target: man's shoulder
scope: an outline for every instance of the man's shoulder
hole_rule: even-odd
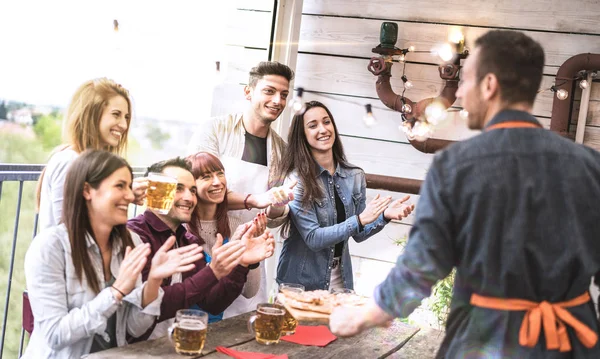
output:
[[[128,220],[126,225],[129,230],[139,235],[142,240],[146,243],[146,238],[151,230],[147,220],[144,215],[145,214],[141,214],[136,217],[132,218]]]
[[[223,127],[228,128],[235,127],[239,122],[242,118],[242,113],[231,113],[229,114],[221,115],[212,117],[208,120],[208,124],[216,128]]]

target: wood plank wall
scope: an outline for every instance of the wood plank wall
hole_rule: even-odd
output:
[[[307,100],[319,100],[329,106],[335,118],[350,161],[364,168],[366,172],[418,179],[424,179],[432,157],[414,150],[398,127],[400,120],[399,114],[389,110],[378,100],[375,90],[375,78],[367,69],[368,60],[374,55],[370,50],[379,43],[379,29],[382,21],[392,21],[400,25],[397,46],[403,48],[413,45],[418,50],[429,50],[436,44],[445,41],[450,28],[460,27],[464,33],[467,47],[472,48],[477,37],[492,29],[516,29],[524,32],[541,43],[546,53],[545,73],[541,89],[549,88],[560,65],[574,55],[587,52],[600,53],[600,2],[596,0],[577,0],[566,2],[559,0],[499,0],[491,2],[480,0],[456,0],[451,2],[438,0],[304,0],[295,87],[304,87]],[[272,1],[239,1],[230,25],[233,30],[228,40],[230,53],[227,74],[228,89],[238,91],[247,80],[247,72],[258,60],[266,58],[271,22]],[[405,223],[391,224],[379,235],[359,245],[351,245],[357,289],[369,295],[374,285],[383,279],[401,250],[394,242],[407,236],[410,229],[410,220]],[[437,95],[444,85],[437,72],[437,59],[429,53],[408,53],[405,73],[415,86],[404,94],[413,101]],[[600,83],[596,80],[593,84],[584,143],[600,150]],[[433,137],[460,140],[475,135],[454,112]],[[548,128],[554,93],[545,90],[537,98],[533,114]],[[370,129],[362,124],[365,103],[371,103],[379,123]],[[402,92],[402,64],[396,63],[392,70],[392,85],[397,94]],[[576,98],[571,122],[576,124],[580,94],[579,90],[572,94]],[[372,196],[379,191],[369,190],[368,195]],[[454,106],[460,110],[460,100]]]

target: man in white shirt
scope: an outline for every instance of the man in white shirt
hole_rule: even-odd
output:
[[[192,137],[187,152],[192,154],[202,151],[209,152],[220,158],[225,168],[229,192],[227,197],[230,210],[229,216],[238,224],[252,220],[260,209],[267,208],[267,214],[270,219],[269,228],[281,225],[287,214],[287,206],[283,206],[292,198],[273,198],[271,189],[282,185],[282,179],[278,178],[278,166],[286,145],[282,138],[271,128],[271,124],[280,116],[285,107],[289,93],[289,85],[295,74],[288,66],[275,62],[262,62],[250,70],[248,84],[244,89],[244,95],[249,103],[243,114],[231,114],[213,118],[207,123],[200,124]],[[257,296],[248,299],[240,296],[225,312],[224,318],[255,310],[256,304],[267,301],[266,275],[265,264],[261,263],[260,268],[252,271],[260,271],[261,283]]]

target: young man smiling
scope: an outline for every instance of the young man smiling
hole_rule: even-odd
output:
[[[231,210],[228,215],[235,225],[248,222],[254,218],[260,209],[267,208],[267,214],[270,218],[269,227],[275,227],[282,224],[287,214],[287,202],[294,198],[289,188],[277,187],[283,183],[277,176],[278,168],[285,146],[283,139],[271,128],[271,124],[280,116],[286,105],[289,94],[289,87],[295,73],[287,66],[276,62],[262,62],[250,70],[248,85],[244,87],[244,95],[248,104],[243,114],[234,114],[213,118],[207,123],[199,125],[190,142],[187,153],[194,154],[201,151],[208,152],[218,157],[225,167],[229,192],[227,199]],[[266,272],[263,262],[259,269],[251,271],[250,277],[260,275],[260,288],[257,295],[249,299],[241,297],[232,304],[225,313],[225,318],[257,309],[256,304],[267,301]]]

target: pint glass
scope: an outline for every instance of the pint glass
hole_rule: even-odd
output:
[[[165,175],[160,173],[149,173],[148,177],[147,202],[147,208],[153,209],[162,214],[168,214],[173,204],[177,185],[177,179]]]
[[[178,354],[193,355],[200,355],[205,344],[207,333],[208,314],[202,311],[189,309],[177,311],[174,324],[169,329],[169,337]]]

